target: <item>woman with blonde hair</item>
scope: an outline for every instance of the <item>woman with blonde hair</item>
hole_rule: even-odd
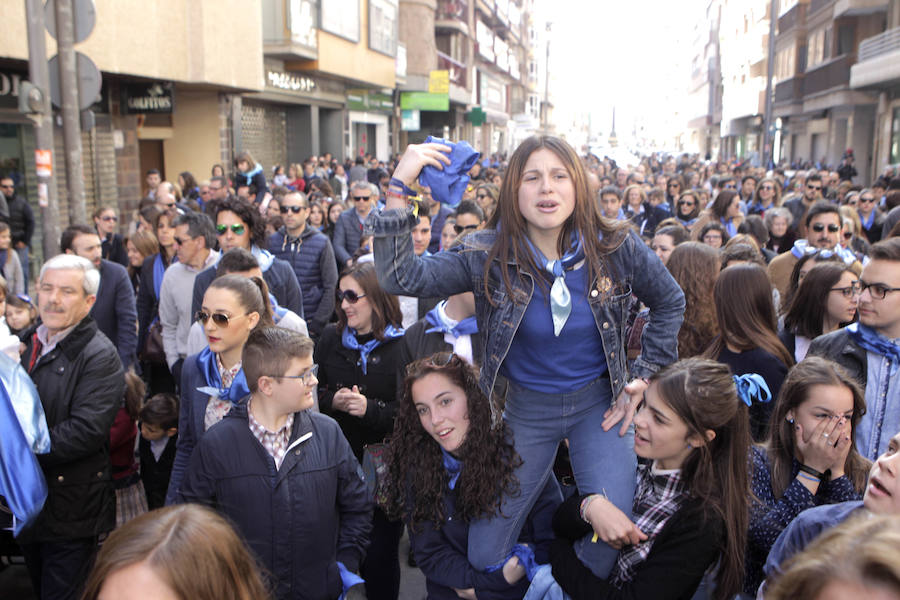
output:
[[[753,202],[748,207],[748,214],[755,214],[764,216],[767,210],[774,207],[782,206],[781,187],[778,181],[773,178],[764,178],[759,183],[756,188],[753,198]]]
[[[210,509],[197,505],[190,504],[163,508],[138,516],[113,532],[101,547],[82,596],[82,600],[135,600],[147,598],[190,600],[267,600],[270,596],[256,563],[230,524]]]

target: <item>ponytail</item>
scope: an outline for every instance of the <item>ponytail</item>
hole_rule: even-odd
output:
[[[749,519],[749,498],[748,455],[750,444],[749,418],[746,406],[738,399],[736,387],[729,367],[715,361],[697,358],[692,358],[679,361],[663,369],[651,378],[651,384],[656,384],[660,395],[685,423],[690,435],[695,434],[705,439],[707,431],[714,431],[715,438],[691,452],[682,464],[682,477],[693,498],[724,523],[724,537],[719,546],[721,557],[717,574],[714,600],[725,600],[733,597],[741,591],[744,578],[744,557]]]
[[[260,277],[252,277],[248,278],[237,274],[228,274],[217,278],[210,284],[210,288],[223,289],[229,290],[235,294],[244,310],[248,313],[255,312],[259,315],[259,319],[254,329],[261,327],[269,327],[274,326],[273,314],[266,284]]]
[[[253,276],[249,279],[256,285],[259,290],[262,301],[262,309],[258,311],[260,318],[258,323],[255,329],[262,327],[271,327],[275,325],[273,312],[270,300],[268,287],[264,279],[260,277]]]

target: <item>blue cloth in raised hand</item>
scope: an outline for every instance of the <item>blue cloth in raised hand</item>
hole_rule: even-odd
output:
[[[449,156],[451,163],[440,169],[431,165],[426,165],[422,170],[418,179],[420,185],[430,188],[433,199],[452,208],[458,206],[462,198],[469,180],[468,172],[478,160],[480,154],[464,141],[454,143],[440,138],[429,136],[424,143],[436,143],[445,145],[451,148]]]

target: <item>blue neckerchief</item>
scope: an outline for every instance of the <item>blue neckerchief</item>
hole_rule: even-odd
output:
[[[424,143],[436,143],[445,145],[451,148],[449,156],[451,163],[440,169],[431,165],[426,165],[422,170],[418,178],[419,185],[430,188],[433,199],[452,208],[458,206],[466,189],[469,179],[468,173],[481,155],[464,141],[454,143],[437,137],[428,136]]]
[[[737,228],[734,224],[733,220],[729,219],[721,218],[720,221],[725,228],[730,238],[737,234]]]
[[[743,402],[749,407],[751,406],[753,401],[764,403],[768,403],[772,398],[771,392],[763,377],[754,373],[749,373],[742,375],[734,375],[733,379],[736,385],[738,397]]]
[[[195,389],[200,392],[236,403],[250,394],[243,369],[239,370],[230,387],[222,388],[222,382],[216,362],[215,355],[207,346],[197,356],[197,365],[204,378],[206,385]]]
[[[441,447],[442,459],[442,464],[449,476],[448,486],[452,490],[454,489],[461,473],[462,463],[460,460],[454,457],[448,452]]]
[[[439,332],[448,333],[458,338],[467,335],[475,334],[478,330],[476,317],[472,316],[468,317],[458,322],[456,326],[450,328],[440,315],[439,307],[445,305],[447,301],[442,301],[439,305],[432,309],[426,314],[425,319],[433,327],[426,329],[425,334],[430,333]]]
[[[846,327],[847,332],[852,340],[865,350],[873,352],[886,358],[890,363],[890,374],[893,375],[900,366],[900,345],[895,344],[869,327],[857,322]]]
[[[573,230],[570,242],[570,249],[564,256],[557,260],[550,261],[543,254],[531,241],[526,235],[525,239],[532,253],[533,259],[543,268],[555,277],[550,292],[551,314],[554,330],[554,335],[558,337],[571,313],[571,295],[565,283],[565,270],[572,267],[584,258],[584,252],[581,238]]]
[[[871,228],[874,223],[875,218],[877,210],[873,208],[868,218],[868,219],[863,220],[861,211],[858,211],[862,227],[867,231]]]
[[[374,338],[364,344],[359,344],[355,330],[349,327],[345,327],[342,336],[342,344],[345,348],[353,350],[358,350],[360,354],[361,365],[363,374],[367,374],[367,360],[369,355],[372,351],[383,343],[380,339]],[[404,334],[404,330],[395,328],[392,324],[388,324],[383,333],[385,340],[394,339],[400,337]]]
[[[520,563],[524,568],[526,572],[526,577],[531,581],[534,577],[540,565],[536,563],[533,549],[527,545],[523,544],[516,544],[511,550],[505,559],[493,565],[487,567],[485,571],[489,573],[500,570],[510,558],[514,556],[518,557]]]
[[[157,300],[159,300],[162,281],[166,267],[163,262],[161,255],[158,253],[153,263],[153,281],[154,293]]]
[[[680,217],[676,217],[676,218],[685,228],[689,228],[693,226],[697,221],[699,219],[695,218],[689,219],[684,219]]]
[[[275,321],[278,322],[288,313],[288,309],[279,306],[276,299],[274,295],[270,291],[269,296],[270,302],[273,312],[276,317]]]
[[[47,486],[42,470],[21,426],[5,381],[0,380],[0,493],[6,500],[13,514],[13,533],[16,537],[23,529],[37,518],[43,507],[47,496]],[[33,400],[40,406],[35,390]],[[20,370],[24,373],[21,366],[15,365]],[[44,420],[43,410],[40,419]]]
[[[856,255],[850,250],[837,246],[833,249],[822,249],[809,245],[808,240],[802,239],[795,241],[790,253],[795,257],[799,259],[806,255],[817,254],[825,259],[836,256],[842,260],[845,264],[850,265],[856,262]]]
[[[342,585],[342,592],[338,600],[344,600],[350,588],[361,583],[365,583],[365,580],[355,573],[349,571],[341,561],[335,561],[338,567]]]

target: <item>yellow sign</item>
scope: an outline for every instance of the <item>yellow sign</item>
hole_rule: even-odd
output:
[[[430,71],[429,80],[429,87],[428,92],[435,94],[448,94],[450,82],[449,77],[449,70],[434,70]]]

